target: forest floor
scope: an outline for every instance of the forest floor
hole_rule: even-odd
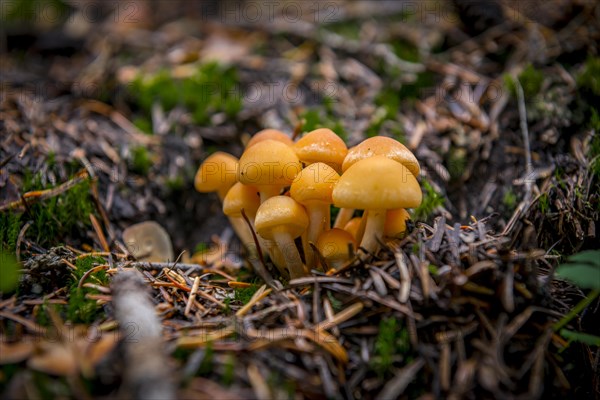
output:
[[[1,398],[105,398],[143,396],[190,398],[533,398],[600,398],[600,318],[599,216],[600,212],[600,7],[595,1],[505,2],[468,3],[385,1],[285,2],[273,7],[254,1],[79,3],[14,1],[3,12],[0,108],[0,389]],[[194,175],[202,160],[219,149],[240,157],[248,138],[260,129],[275,128],[296,136],[319,127],[331,128],[350,146],[376,134],[394,137],[413,151],[421,165],[422,206],[412,212],[412,227],[404,238],[388,240],[379,255],[357,257],[339,271],[286,281],[273,276],[265,283],[252,272],[252,261],[247,259],[222,212],[218,196],[194,191]],[[177,261],[165,263],[140,262],[129,252],[122,234],[126,227],[149,220],[158,222],[170,235]]]

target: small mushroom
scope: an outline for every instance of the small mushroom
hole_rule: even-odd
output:
[[[206,158],[199,168],[196,174],[194,184],[197,191],[205,193],[212,192],[216,192],[222,202],[226,194],[233,184],[237,181],[238,167],[238,159],[234,156],[227,153],[218,151],[212,154]]]
[[[223,201],[223,212],[229,219],[231,225],[241,242],[250,252],[252,256],[256,256],[256,249],[254,245],[254,240],[251,229],[247,224],[242,215],[243,209],[251,224],[254,224],[256,213],[260,204],[260,198],[255,187],[236,182],[227,193]]]
[[[254,186],[259,190],[261,202],[265,202],[268,198],[279,195],[283,188],[290,185],[296,177],[302,168],[301,164],[297,156],[291,147],[283,143],[268,138],[267,140],[261,141],[246,149],[240,158],[238,176],[241,183]]]
[[[155,221],[146,221],[130,226],[123,231],[123,240],[128,250],[138,261],[159,262],[166,262],[175,260],[171,241],[167,231]]]
[[[419,185],[414,175],[402,164],[383,156],[374,156],[357,162],[346,170],[334,188],[332,197],[336,206],[357,209],[362,209],[368,211],[365,230],[360,246],[368,252],[375,252],[378,248],[377,238],[382,236],[384,232],[386,209],[417,207],[422,201],[422,193]]]
[[[322,231],[330,229],[330,207],[332,203],[332,192],[334,186],[340,178],[336,171],[326,164],[318,162],[308,166],[302,170],[293,182],[290,188],[290,193],[291,197],[306,208],[309,218],[309,224],[306,237],[308,242],[316,243],[319,236]],[[304,247],[307,264],[310,269],[314,264],[314,259],[312,251],[306,242]]]
[[[281,131],[274,129],[265,129],[258,132],[252,136],[246,145],[246,149],[247,149],[262,141],[267,140],[273,140],[281,142],[291,147],[294,143],[288,135]]]
[[[257,233],[265,239],[275,241],[284,258],[287,269],[292,279],[304,276],[305,272],[300,255],[293,239],[298,237],[305,231],[308,226],[308,216],[303,207],[292,198],[285,196],[274,196],[262,203],[258,209],[255,221],[255,226]]]
[[[346,156],[343,161],[342,167],[342,171],[346,171],[350,166],[363,159],[379,155],[392,159],[404,165],[416,178],[420,173],[420,167],[416,158],[412,152],[397,140],[383,136],[375,136],[369,138],[349,149]]]
[[[355,217],[349,220],[345,225],[343,229],[344,230],[352,235],[357,242],[361,242],[360,241],[362,237],[361,229],[361,225],[365,225],[361,222],[363,222],[363,218],[359,217]],[[364,233],[364,226],[362,230]],[[335,228],[338,229],[340,228]]]
[[[406,221],[410,219],[409,213],[403,208],[399,208],[397,209],[392,209],[387,211],[385,224],[384,229],[384,236],[390,237],[394,237],[399,238],[405,235],[406,231]]]
[[[394,139],[383,136],[376,136],[367,139],[353,147],[349,149],[342,165],[342,171],[346,171],[350,166],[363,159],[379,155],[387,157],[396,161],[408,168],[415,177],[419,176],[420,170],[419,164],[413,153],[401,143]],[[333,227],[343,227],[352,217],[354,210],[344,208],[339,211]]]
[[[327,164],[337,172],[341,172],[342,164],[348,151],[347,147],[343,140],[330,129],[322,128],[311,131],[298,140],[293,146],[299,158],[305,165],[309,165],[313,163],[320,162]]]
[[[341,268],[351,257],[351,248],[356,249],[357,244],[353,236],[345,230],[334,228],[327,231],[322,232],[319,237],[316,244],[317,248],[327,263],[328,266],[335,269]]]

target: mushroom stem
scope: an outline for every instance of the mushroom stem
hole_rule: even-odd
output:
[[[301,239],[304,257],[306,266],[310,269],[314,267],[314,261],[313,252],[311,248],[310,247],[308,237],[308,231],[304,231],[301,236]]]
[[[300,255],[297,249],[293,238],[285,229],[276,229],[273,233],[273,237],[284,258],[291,279],[302,277],[306,275],[304,269]]]
[[[243,246],[245,246],[249,253],[251,257],[257,257],[258,255],[253,236],[251,231],[243,217],[230,217],[229,220],[232,227],[234,231],[238,237]]]
[[[357,229],[356,240],[357,242],[361,242],[365,232],[366,227],[366,223],[368,219],[369,210],[364,210],[358,230]],[[387,213],[386,211],[386,215],[387,217]]]
[[[341,208],[338,213],[333,227],[343,229],[343,228],[353,216],[355,210],[351,208]]]
[[[243,217],[236,217],[230,218],[230,221],[234,230],[242,243],[248,250],[249,256],[258,259],[258,252],[254,238],[250,229],[254,230],[256,232],[254,225],[254,216],[250,216],[251,229],[247,224]],[[280,272],[285,272],[285,263],[274,242],[263,238],[259,235],[257,235],[258,244],[270,257],[273,262]]]
[[[268,199],[275,196],[279,195],[281,191],[281,187],[276,185],[262,185],[257,187],[259,190],[261,204],[265,202]]]
[[[314,253],[308,244],[311,242],[316,245],[317,240],[322,231],[330,229],[330,215],[329,204],[321,201],[312,201],[306,205],[309,218],[309,223],[306,234],[307,243],[305,245],[305,254],[307,266],[310,268],[314,267],[315,261]]]
[[[368,211],[365,231],[360,245],[365,251],[375,253],[379,246],[377,238],[383,236],[385,224],[386,210],[384,209],[372,209]]]
[[[275,242],[270,240],[265,240],[263,239],[267,253],[268,253],[271,260],[281,275],[281,276],[285,277],[289,275],[283,255],[281,251],[277,246]]]

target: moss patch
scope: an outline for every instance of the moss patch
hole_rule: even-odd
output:
[[[153,103],[158,102],[167,112],[179,105],[184,107],[191,112],[193,122],[199,125],[207,125],[210,121],[210,116],[222,112],[231,117],[235,116],[241,108],[242,101],[237,72],[233,67],[224,67],[216,63],[208,63],[199,66],[196,73],[189,77],[178,79],[173,78],[168,70],[162,70],[153,75],[145,76],[138,76],[133,82],[129,92],[134,103],[138,105],[144,115],[138,118],[138,127],[147,132],[152,131],[148,128]]]
[[[42,201],[32,202],[28,205],[28,212],[17,212],[11,211],[0,214],[0,243],[10,251],[14,251],[19,232],[25,223],[31,220],[31,225],[25,234],[25,238],[30,238],[42,247],[57,245],[66,237],[75,237],[76,233],[84,231],[82,227],[91,225],[89,215],[95,212],[90,193],[90,180],[84,180],[60,195]],[[49,189],[43,186],[40,175],[26,172],[22,187],[22,193],[37,190]]]
[[[429,182],[423,180],[422,185],[423,193],[423,197],[421,205],[413,210],[413,219],[418,220],[427,221],[437,207],[444,205],[444,197],[433,188]]]

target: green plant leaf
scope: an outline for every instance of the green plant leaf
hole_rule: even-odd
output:
[[[598,336],[588,334],[579,332],[572,331],[565,329],[560,329],[560,335],[566,339],[572,341],[583,343],[590,346],[600,346],[600,337]]]
[[[0,292],[6,293],[11,292],[17,288],[20,274],[20,267],[14,256],[0,249]]]
[[[588,289],[593,289],[600,290],[600,270],[595,266],[584,264],[563,264],[557,269],[556,274],[560,277],[570,281],[581,288]]]
[[[568,258],[568,262],[574,264],[581,263],[594,265],[596,267],[600,268],[600,250],[591,250],[589,251],[584,251],[573,255]]]

